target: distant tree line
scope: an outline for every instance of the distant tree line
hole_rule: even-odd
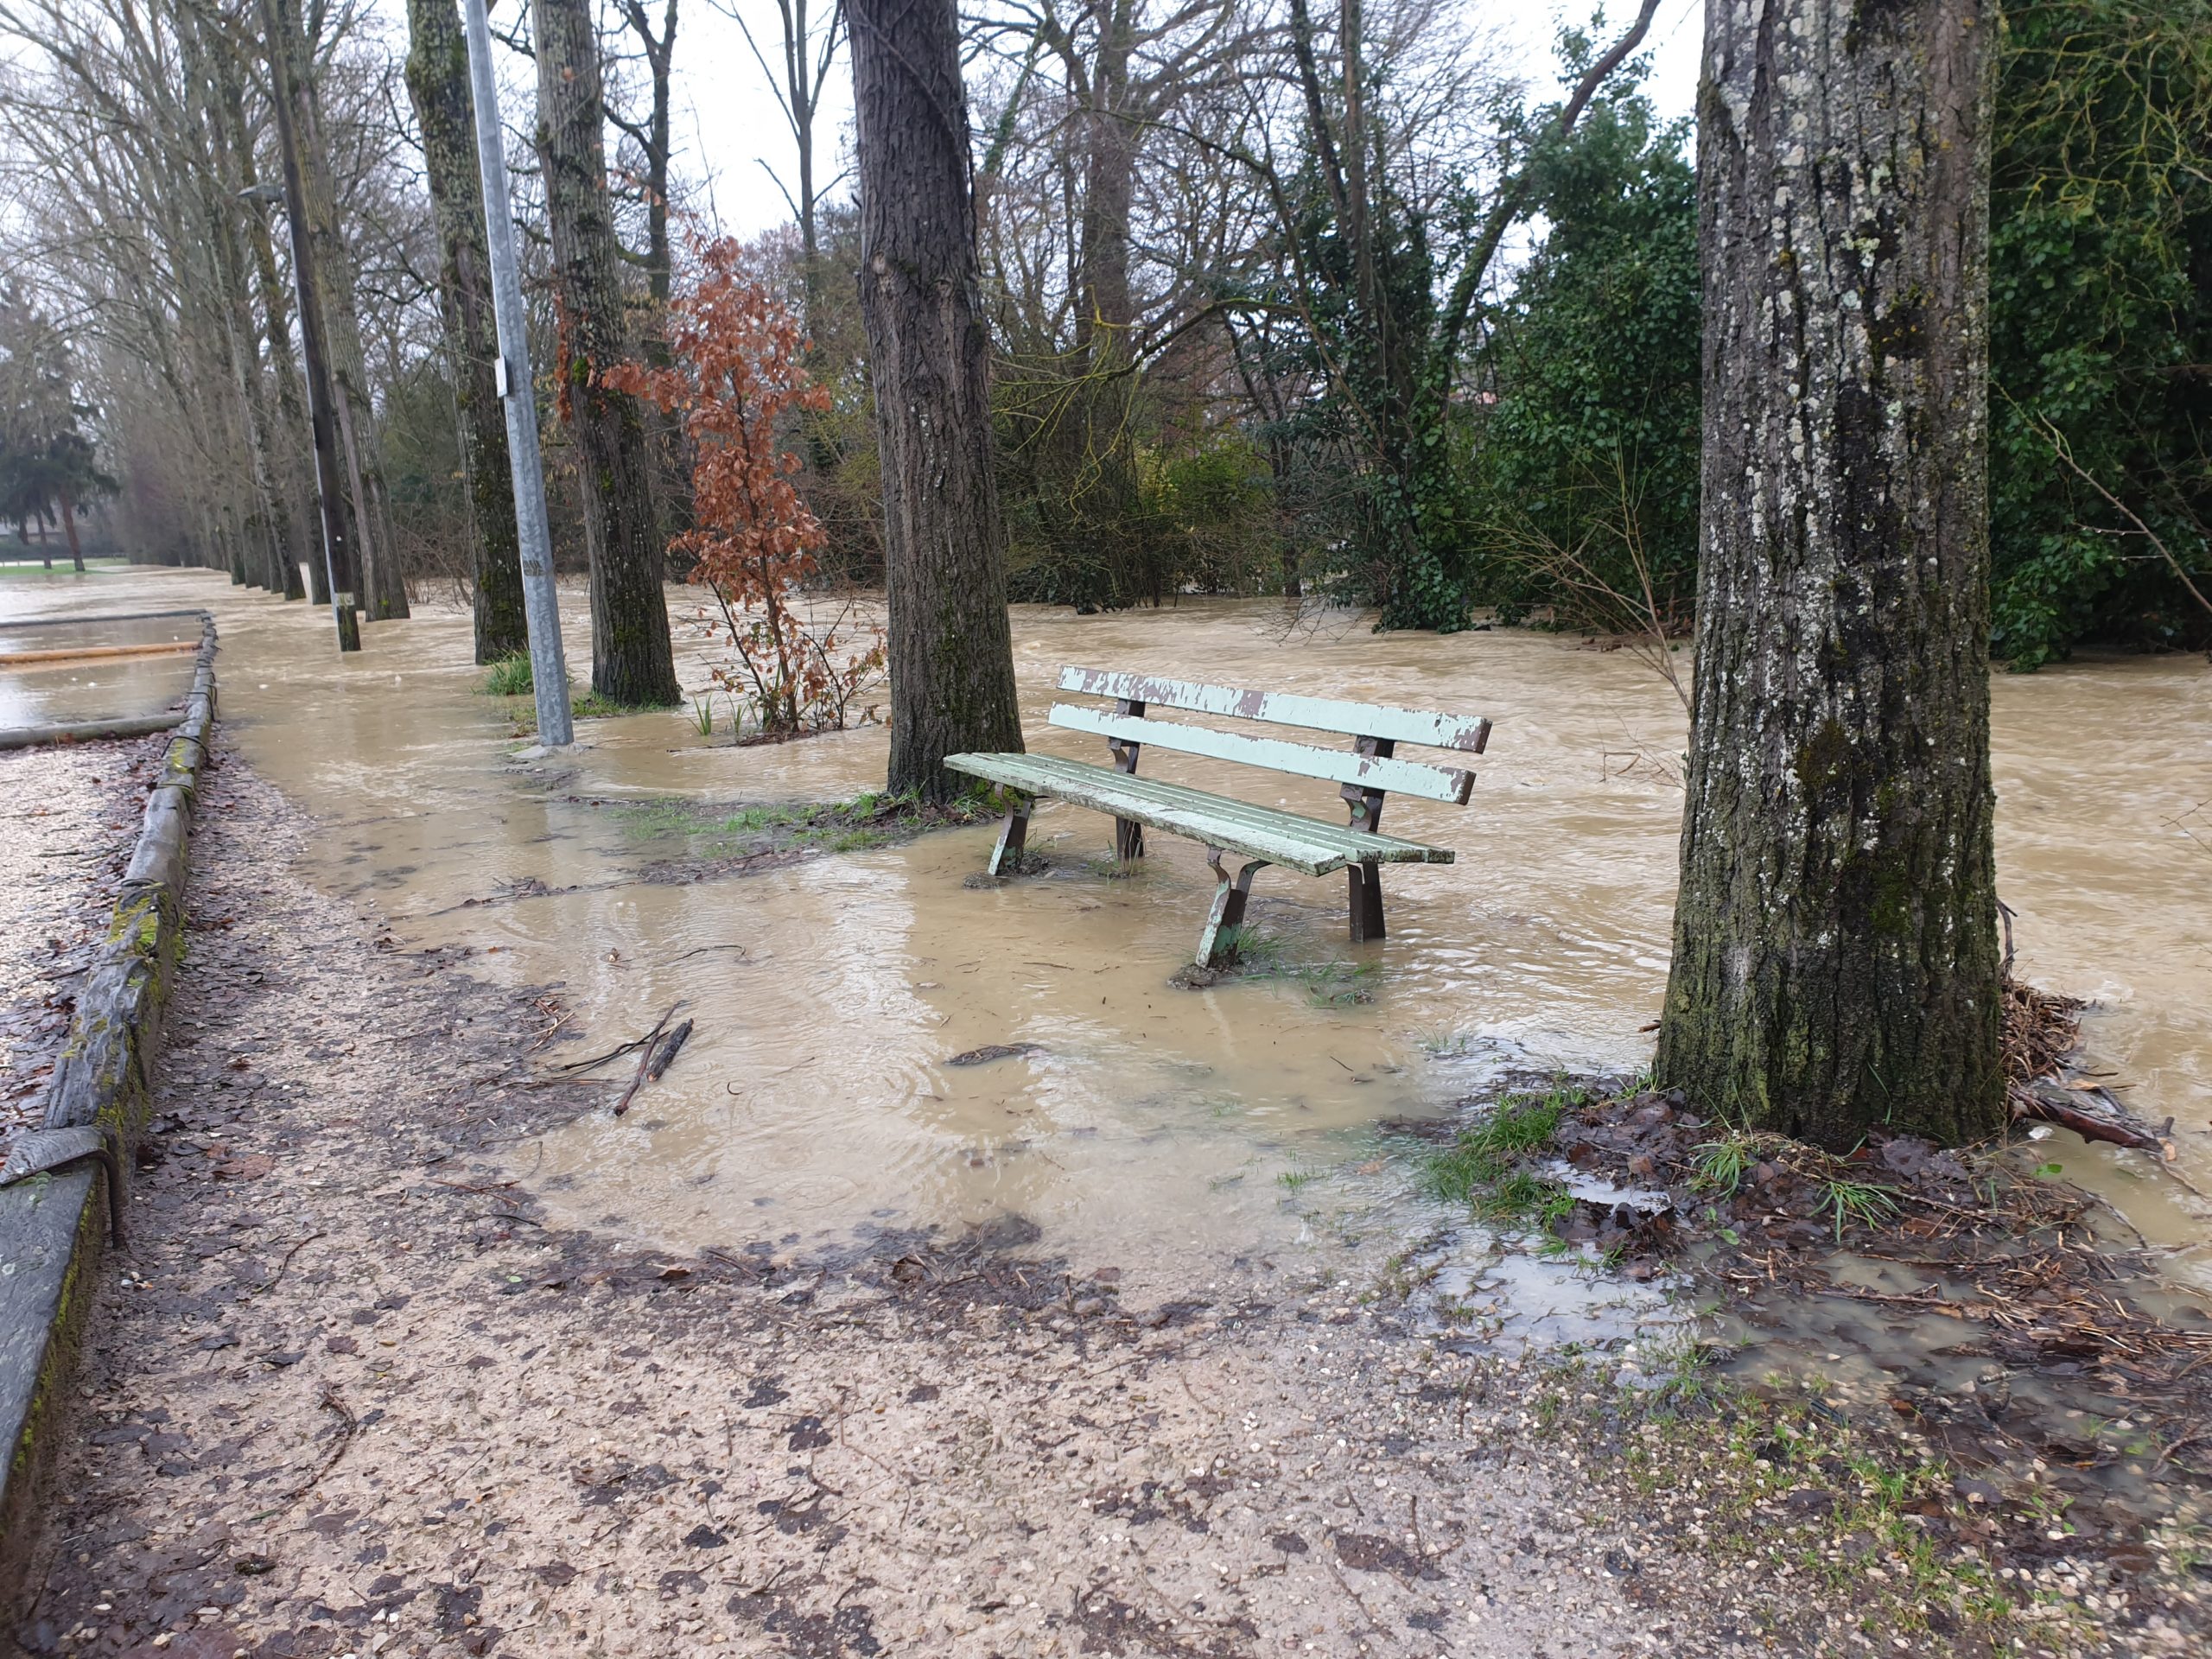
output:
[[[1373,608],[1384,626],[1457,629],[1481,613],[1610,632],[1688,629],[1697,561],[1700,295],[1691,128],[1659,122],[1639,84],[1649,5],[1562,36],[1557,92],[1533,91],[1437,0],[985,0],[961,22],[980,314],[988,335],[992,448],[1012,599],[1098,608],[1163,603],[1183,593],[1308,595]],[[296,57],[301,154],[353,588],[368,622],[404,616],[410,588],[451,583],[476,595],[480,655],[519,645],[511,499],[493,383],[468,97],[454,0],[410,0],[402,17],[349,0],[0,0],[0,168],[17,208],[0,226],[10,289],[0,312],[0,522],[27,535],[112,493],[103,523],[137,558],[215,565],[246,583],[327,599],[275,103],[282,64]],[[2019,0],[1999,36],[1992,196],[1993,652],[2029,667],[2088,641],[2143,647],[2202,643],[2212,471],[2212,0]],[[657,579],[686,569],[695,445],[682,423],[601,378],[622,361],[667,367],[670,304],[701,278],[715,158],[683,156],[671,132],[671,84],[699,33],[671,0],[512,0],[496,13],[559,562],[593,575],[595,685],[622,702],[675,696]],[[872,588],[885,581],[884,475],[857,273],[862,225],[819,107],[851,58],[850,20],[837,0],[716,0],[745,23],[789,129],[791,226],[753,243],[742,266],[804,323],[814,397],[784,416],[801,495],[823,534],[810,581]]]

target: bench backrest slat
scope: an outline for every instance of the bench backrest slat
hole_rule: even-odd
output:
[[[1491,723],[1484,718],[1169,680],[1071,665],[1061,669],[1058,689],[1184,710],[1481,753],[1486,743]]]
[[[1473,782],[1472,772],[1390,758],[1319,749],[1276,739],[1252,737],[1201,726],[1156,721],[1067,704],[1055,704],[1049,714],[1052,723],[1063,728],[1258,767],[1465,805]],[[1114,691],[1106,695],[1136,696],[1141,693]],[[1141,686],[1156,685],[1158,682],[1135,681]]]

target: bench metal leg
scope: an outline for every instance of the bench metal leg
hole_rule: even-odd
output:
[[[1116,857],[1124,862],[1144,856],[1143,824],[1133,819],[1116,818]],[[1141,744],[1111,739],[1109,745],[1117,771],[1134,777],[1141,757]],[[1118,715],[1141,717],[1146,712],[1146,703],[1141,700],[1117,699],[1115,711]]]
[[[1027,824],[1034,804],[1033,798],[1014,794],[1009,796],[1009,805],[1000,836],[987,866],[987,873],[993,876],[1010,875],[1018,870],[1025,849]]]
[[[1251,884],[1258,870],[1267,866],[1268,861],[1255,860],[1243,865],[1233,879],[1223,864],[1223,849],[1209,847],[1207,862],[1217,876],[1217,888],[1195,960],[1199,967],[1217,967],[1223,958],[1222,934],[1242,925]]]
[[[1351,864],[1346,867],[1349,884],[1349,914],[1350,938],[1355,943],[1386,938],[1382,895],[1379,880],[1379,867],[1373,862]]]

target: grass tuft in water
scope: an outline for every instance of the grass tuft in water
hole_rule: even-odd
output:
[[[716,858],[786,845],[811,847],[838,854],[888,845],[930,828],[973,822],[982,809],[969,798],[942,807],[927,806],[916,796],[868,791],[843,802],[760,804],[734,810],[680,798],[641,800],[614,808],[614,816],[628,835],[643,841],[683,839],[692,857]]]
[[[1832,1179],[1821,1182],[1823,1206],[1832,1212],[1836,1240],[1840,1243],[1847,1225],[1854,1223],[1872,1230],[1880,1227],[1898,1214],[1898,1205],[1891,1188],[1845,1179]]]
[[[1463,1132],[1453,1147],[1429,1158],[1425,1183],[1433,1195],[1450,1202],[1467,1202],[1513,1172],[1523,1157],[1548,1145],[1564,1113],[1583,1103],[1580,1091],[1557,1088],[1543,1095],[1507,1095],[1499,1101],[1488,1120]]]
[[[1694,1179],[1700,1186],[1724,1196],[1731,1195],[1740,1186],[1754,1157],[1753,1143],[1745,1136],[1731,1134],[1723,1140],[1704,1143],[1694,1148]]]
[[[517,699],[531,696],[534,694],[534,678],[528,652],[518,651],[491,664],[478,688],[480,695]],[[578,719],[600,718],[639,712],[607,698],[594,691],[588,690],[578,695],[572,690],[570,709],[572,717]],[[513,709],[514,735],[523,735],[536,730],[535,708],[524,707]]]
[[[1303,986],[1310,1006],[1317,1007],[1344,1007],[1372,1002],[1380,975],[1380,963],[1375,961],[1301,963],[1292,960],[1287,942],[1248,925],[1223,930],[1221,950],[1237,977],[1253,980],[1280,980]]]
[[[1430,1156],[1424,1172],[1424,1185],[1432,1194],[1447,1202],[1466,1204],[1486,1220],[1525,1224],[1547,1229],[1572,1209],[1573,1201],[1563,1185],[1526,1167],[1524,1160],[1548,1146],[1562,1116],[1586,1101],[1582,1090],[1560,1086],[1543,1095],[1508,1095],[1500,1100],[1488,1120],[1462,1133],[1454,1147]]]
[[[497,659],[489,665],[479,689],[482,695],[499,696],[518,696],[533,693],[534,684],[531,659],[527,652],[516,652]]]

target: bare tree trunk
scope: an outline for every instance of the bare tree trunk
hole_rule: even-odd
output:
[[[646,212],[647,245],[642,257],[628,256],[645,270],[648,300],[639,332],[639,354],[647,364],[664,367],[672,360],[667,336],[672,272],[669,199],[672,145],[671,109],[673,44],[678,26],[678,0],[666,0],[658,34],[642,0],[621,0],[621,12],[646,61],[651,105],[645,121],[632,124],[610,109],[607,116],[639,144],[645,166],[640,187]],[[691,455],[682,418],[647,404],[641,410],[652,461],[656,521],[664,545],[690,526]]]
[[[668,199],[671,149],[671,83],[673,44],[678,21],[678,0],[666,0],[661,29],[656,35],[642,0],[622,0],[622,13],[646,60],[652,109],[643,126],[624,126],[639,143],[646,163],[644,184],[647,219],[647,249],[643,260],[653,312],[644,341],[648,361],[664,365],[668,359],[664,320],[671,295],[671,266]]]
[[[187,73],[206,81],[205,87],[188,87],[188,99],[200,102],[208,136],[216,196],[209,202],[210,235],[222,289],[227,344],[235,363],[264,557],[256,582],[283,597],[300,597],[289,480],[276,445],[278,428],[260,357],[261,334],[254,321],[249,238],[259,226],[257,210],[241,209],[236,195],[254,183],[251,155],[253,135],[242,113],[244,67],[237,54],[234,36],[181,12],[178,22],[180,38],[191,48]]]
[[[1700,154],[1704,302],[1704,502],[1694,709],[1673,958],[1657,1055],[1659,1076],[1733,1120],[1843,1148],[1876,1128],[1956,1143],[1993,1133],[2004,1122],[1989,749],[1986,451],[1988,65],[1996,14],[1977,0],[1904,0],[1882,8],[1834,0],[1724,0],[1708,9]]]
[[[184,113],[207,146],[203,164],[191,171],[192,189],[200,198],[199,220],[204,238],[210,291],[206,302],[216,314],[217,346],[228,373],[252,500],[240,545],[245,582],[281,593],[286,512],[270,461],[258,344],[246,277],[247,257],[239,230],[238,149],[251,138],[227,128],[219,92],[227,44],[191,14],[180,14],[176,23],[182,69]]]
[[[495,375],[499,352],[493,314],[481,180],[477,157],[466,43],[454,0],[407,0],[411,45],[406,65],[407,83],[422,133],[441,251],[441,304],[458,416],[460,447],[470,505],[475,659],[484,664],[529,648],[509,447]]]
[[[302,359],[308,400],[327,598],[333,607],[340,652],[359,650],[356,574],[349,521],[342,497],[333,386],[325,367],[322,318],[308,204],[307,171],[300,125],[310,103],[299,67],[302,42],[288,0],[261,0],[296,283]]]
[[[76,525],[73,500],[69,492],[64,489],[59,495],[60,512],[75,572],[83,573],[86,569]]]
[[[360,331],[353,255],[338,219],[338,207],[319,100],[310,71],[302,67],[299,137],[330,378],[335,392],[332,405],[353,505],[352,522],[362,607],[370,620],[401,620],[410,613],[404,582],[391,539],[375,416]],[[303,52],[299,62],[308,66],[310,55]]]
[[[892,718],[888,787],[939,801],[955,791],[944,757],[966,750],[1019,751],[1022,746],[1006,597],[1004,531],[995,485],[985,331],[979,302],[967,115],[958,58],[958,22],[953,0],[850,0],[862,234],[859,289],[868,337],[884,486]]]
[[[327,562],[297,543],[295,526],[312,543],[317,515],[311,497],[312,483],[304,477],[296,449],[277,447],[277,435],[296,435],[310,429],[301,400],[301,371],[292,346],[288,306],[266,219],[257,212],[246,216],[244,229],[259,302],[258,320],[267,346],[276,408],[275,418],[264,423],[272,438],[270,461],[284,517],[280,548],[282,597],[289,601],[309,596],[316,606],[329,604]],[[243,190],[251,193],[259,188],[254,150],[244,111],[244,67],[226,52],[218,72],[218,88],[231,131],[249,136],[238,147],[237,158]],[[302,552],[309,580],[302,582]]]
[[[664,551],[653,510],[650,457],[644,421],[636,399],[603,385],[601,372],[627,356],[618,250],[612,219],[606,165],[601,65],[592,9],[584,0],[533,0],[540,110],[538,135],[560,316],[560,403],[578,452],[593,596],[594,690],[613,702],[632,706],[666,706],[680,700],[662,584]]]
[[[823,276],[819,238],[819,203],[815,179],[815,127],[826,81],[836,58],[845,23],[844,0],[830,0],[826,27],[810,16],[809,0],[778,0],[781,32],[779,61],[772,67],[736,6],[728,0],[719,0],[719,8],[738,23],[755,58],[774,89],[796,146],[798,170],[796,196],[777,179],[800,230],[804,324],[810,333],[818,321]]]

